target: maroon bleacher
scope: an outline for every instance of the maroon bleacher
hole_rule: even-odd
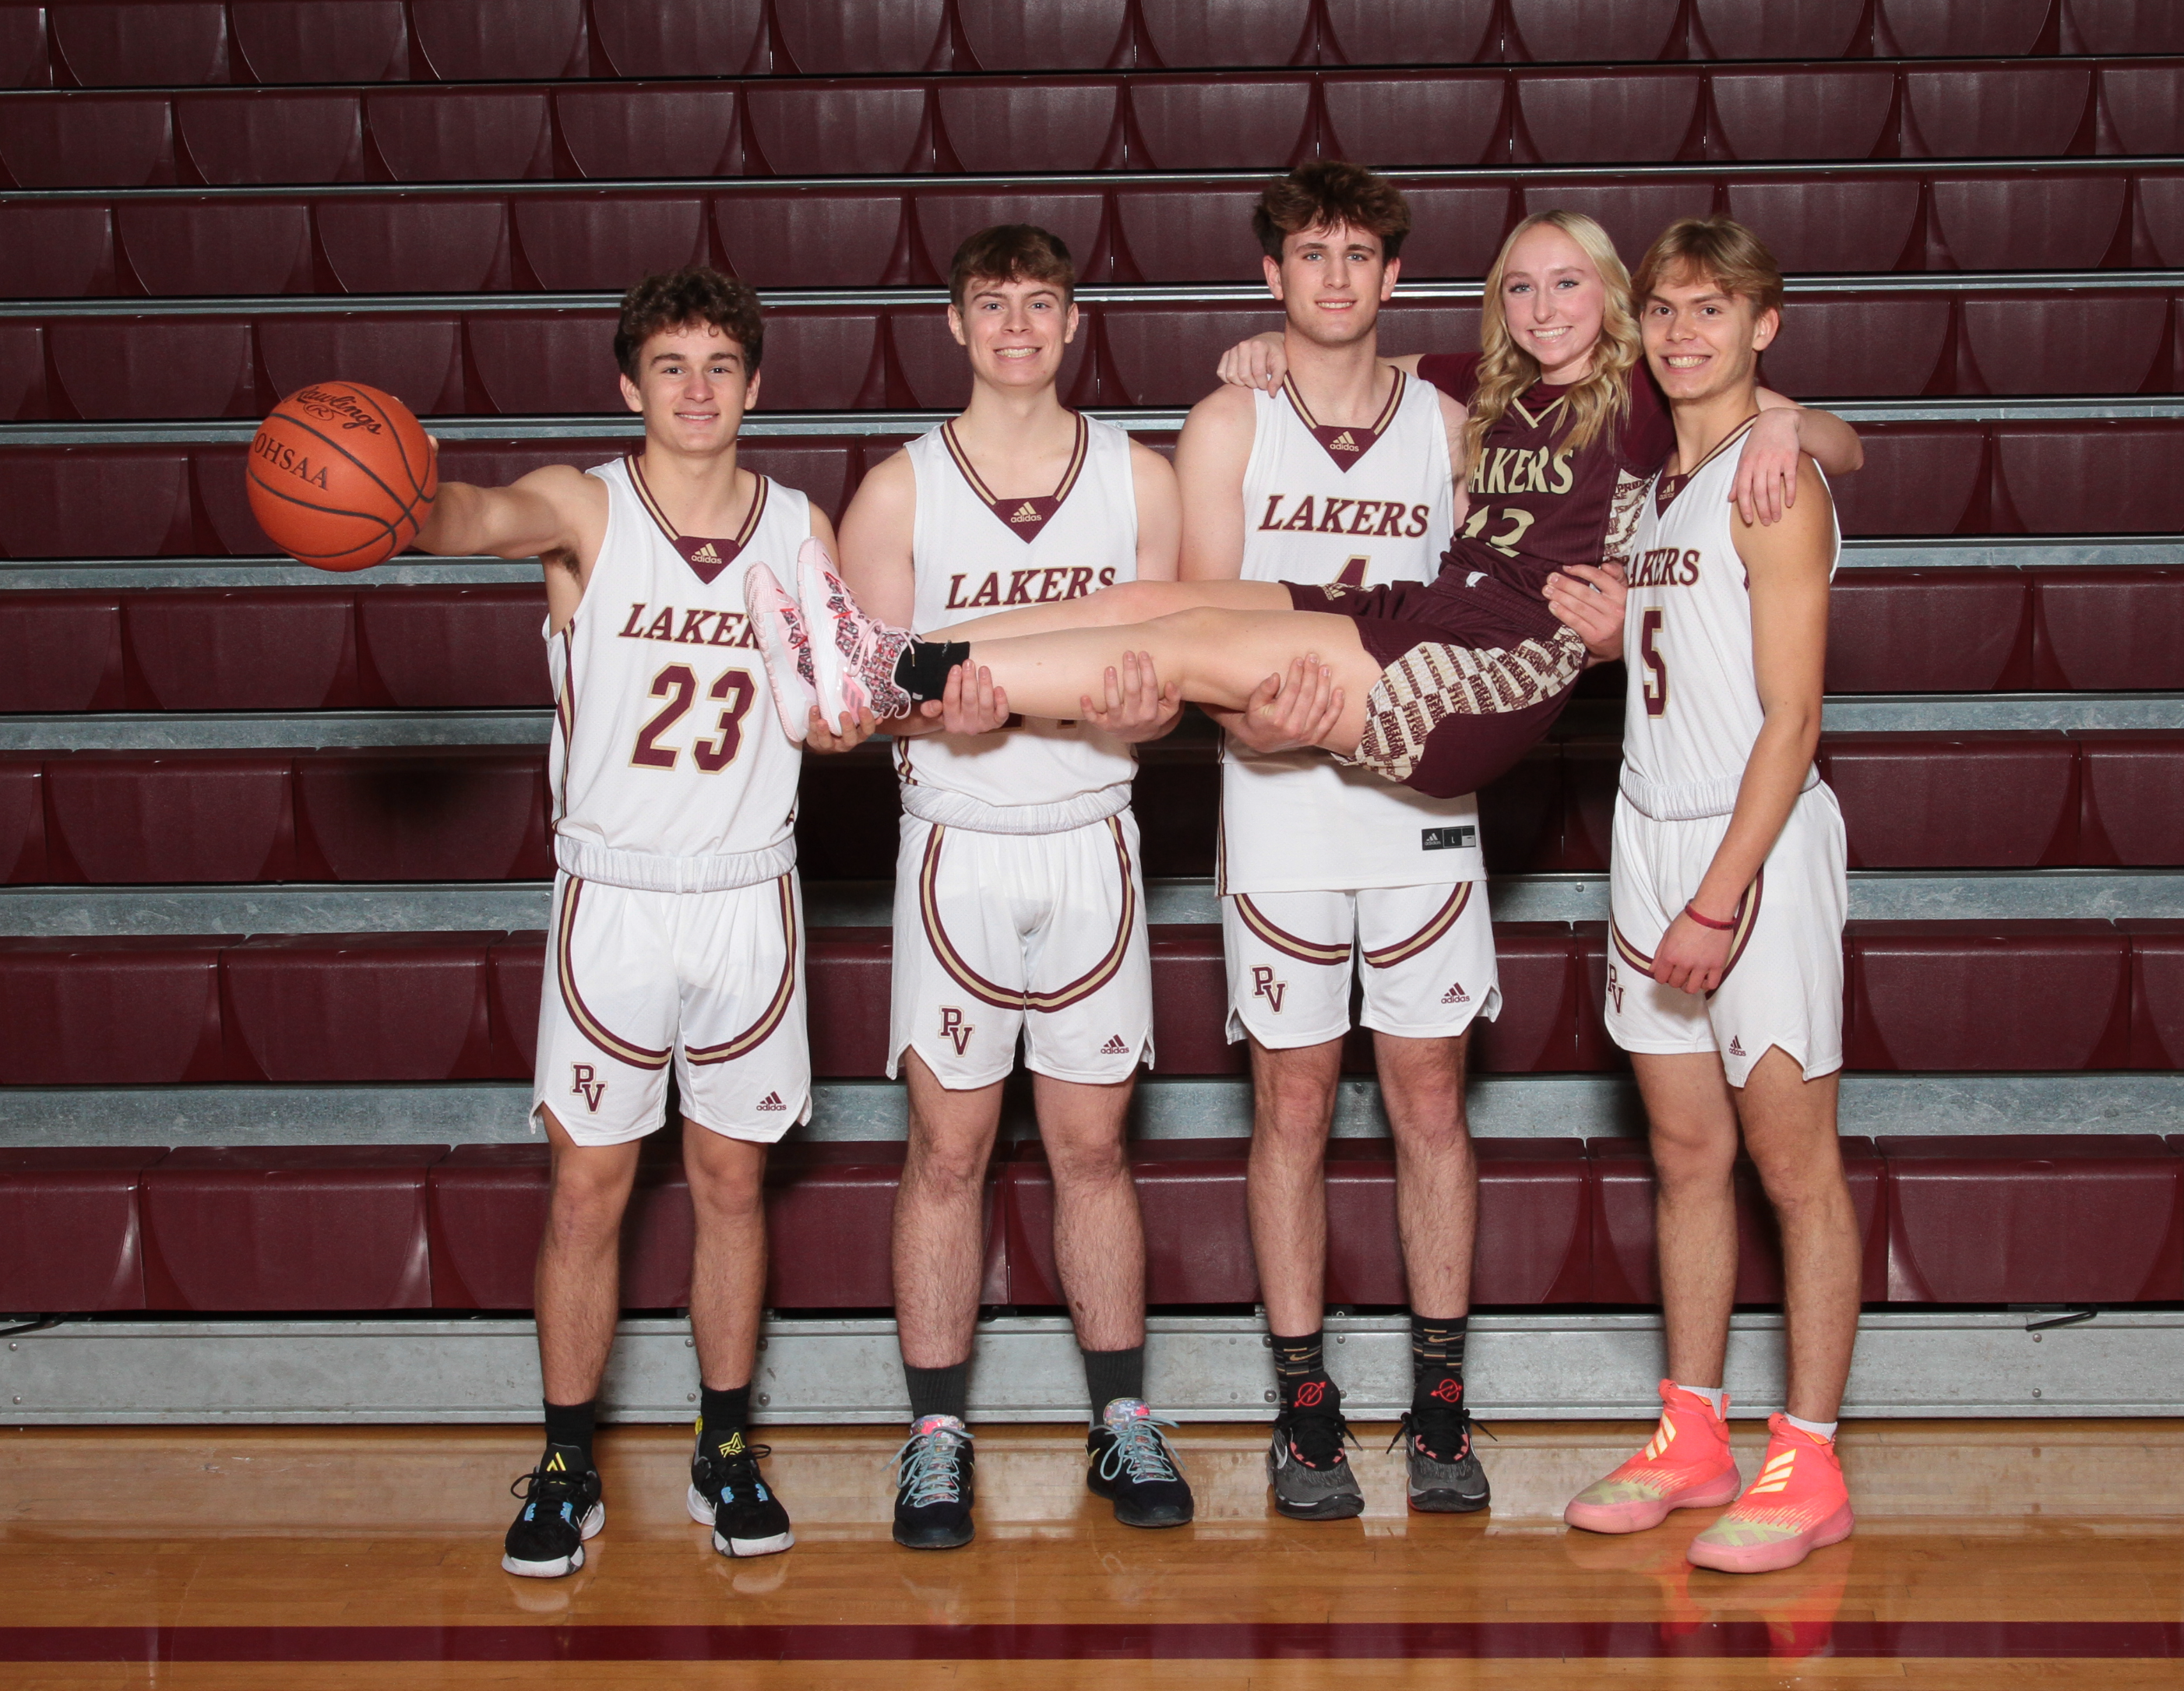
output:
[[[0,1150],[0,1309],[14,1313],[149,1309],[208,1312],[527,1309],[547,1195],[547,1147],[536,1141],[485,1146]],[[1862,1294],[1869,1303],[2127,1303],[2184,1297],[2184,1140],[2134,1134],[1847,1138],[1844,1155],[1862,1236]],[[1652,1168],[1637,1141],[1484,1140],[1474,1303],[1491,1309],[1657,1302]],[[766,1195],[772,1244],[766,1303],[780,1310],[883,1309],[892,1303],[888,1227],[903,1147],[821,1141],[779,1147],[771,1157]],[[1149,1302],[1174,1307],[1250,1304],[1258,1297],[1243,1202],[1247,1140],[1137,1141],[1129,1158],[1147,1228]],[[1334,1140],[1329,1148],[1330,1303],[1383,1309],[1406,1301],[1394,1214],[1392,1149],[1386,1141]],[[989,1170],[981,1302],[1037,1309],[1063,1303],[1052,1259],[1052,1183],[1039,1146],[1026,1141],[998,1155]],[[693,1219],[687,1180],[673,1134],[646,1143],[621,1252],[623,1307],[668,1309],[687,1303]],[[1739,1169],[1739,1303],[1774,1304],[1781,1298],[1780,1247],[1751,1168]]]
[[[2130,1010],[2129,935],[2109,923],[2087,920],[2028,920],[2001,923],[1853,922],[1849,925],[1846,1064],[1852,1069],[1992,1071],[2085,1070],[2121,1067],[2129,1049]]]
[[[1888,1183],[1887,1297],[1892,1301],[1944,1303],[2125,1303],[2184,1298],[2184,1163],[2154,1135],[2013,1135],[1881,1138]]]

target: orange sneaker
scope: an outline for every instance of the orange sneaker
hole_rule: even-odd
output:
[[[1731,1507],[1693,1540],[1686,1554],[1694,1565],[1729,1572],[1761,1572],[1795,1566],[1812,1550],[1841,1542],[1852,1532],[1853,1517],[1833,1442],[1803,1432],[1779,1414],[1769,1417],[1770,1441],[1759,1473]]]
[[[1724,1504],[1736,1497],[1741,1480],[1730,1447],[1726,1420],[1704,1399],[1664,1380],[1658,1387],[1664,1407],[1655,1436],[1640,1453],[1578,1495],[1566,1508],[1564,1520],[1571,1526],[1602,1533],[1631,1533],[1658,1526],[1674,1509]]]

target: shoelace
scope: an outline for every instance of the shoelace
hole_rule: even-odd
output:
[[[713,1483],[712,1489],[722,1495],[732,1495],[739,1487],[748,1494],[763,1498],[767,1494],[764,1482],[756,1466],[758,1461],[772,1454],[769,1445],[754,1443],[746,1445],[742,1454],[724,1457],[715,1453],[706,1453],[699,1459],[710,1471],[706,1478]]]
[[[535,1469],[513,1480],[508,1488],[510,1495],[518,1498],[528,1507],[535,1503],[543,1503],[550,1507],[557,1504],[572,1504],[579,1495],[580,1476],[549,1476],[540,1469]]]
[[[1292,1412],[1289,1426],[1289,1440],[1292,1451],[1304,1465],[1316,1470],[1331,1466],[1340,1458],[1344,1443],[1362,1448],[1340,1410]]]
[[[1415,1434],[1426,1454],[1435,1460],[1455,1463],[1471,1453],[1473,1423],[1468,1413],[1460,1408],[1432,1410],[1424,1417],[1413,1411],[1406,1411],[1387,1449],[1391,1453]],[[1443,1437],[1452,1426],[1455,1437],[1444,1442]]]
[[[913,1508],[961,1500],[961,1468],[957,1452],[970,1446],[973,1436],[967,1431],[939,1427],[929,1431],[913,1432],[891,1459],[897,1468],[904,1503]]]
[[[1179,1477],[1173,1457],[1161,1427],[1178,1425],[1150,1415],[1132,1416],[1118,1424],[1107,1424],[1113,1440],[1101,1459],[1099,1471],[1102,1479],[1112,1481],[1125,1471],[1131,1483],[1158,1482]]]

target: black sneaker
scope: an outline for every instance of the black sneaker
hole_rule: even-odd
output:
[[[603,1529],[604,1517],[600,1477],[594,1468],[577,1471],[572,1465],[575,1452],[554,1446],[531,1474],[510,1485],[510,1493],[524,1498],[524,1506],[506,1534],[502,1566],[508,1573],[529,1577],[557,1578],[579,1570],[587,1560],[583,1544]]]
[[[1408,1500],[1411,1509],[1425,1512],[1474,1512],[1489,1506],[1490,1487],[1473,1447],[1472,1422],[1462,1402],[1462,1386],[1457,1383],[1452,1402],[1430,1397],[1415,1404],[1402,1419],[1390,1449],[1400,1443],[1406,1451]]]
[[[973,1538],[974,1465],[973,1436],[954,1415],[930,1415],[914,1424],[911,1434],[896,1454],[900,1483],[894,1509],[893,1534],[895,1543],[906,1548],[928,1549],[961,1548]]]
[[[1356,1443],[1341,1412],[1340,1391],[1329,1385],[1312,1404],[1295,1404],[1284,1408],[1276,1420],[1268,1459],[1268,1477],[1277,1511],[1290,1519],[1335,1521],[1358,1516],[1364,1508],[1362,1493],[1343,1449],[1344,1443]]]
[[[687,1505],[693,1521],[713,1527],[713,1546],[720,1554],[735,1557],[756,1557],[783,1552],[795,1542],[785,1509],[759,1471],[757,1461],[771,1454],[770,1446],[748,1443],[738,1429],[716,1443],[702,1438],[693,1457]]]
[[[1187,1524],[1194,1518],[1194,1498],[1157,1421],[1146,1404],[1136,1399],[1117,1399],[1107,1404],[1101,1423],[1092,1427],[1088,1435],[1088,1487],[1095,1494],[1112,1501],[1117,1521],[1132,1527],[1162,1528]]]

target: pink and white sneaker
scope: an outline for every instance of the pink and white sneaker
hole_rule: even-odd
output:
[[[819,703],[808,628],[798,602],[783,588],[766,563],[754,561],[744,578],[746,612],[759,647],[780,722],[789,739],[799,745],[804,743],[811,712]]]
[[[913,700],[893,679],[897,659],[911,638],[909,631],[883,625],[864,612],[837,572],[823,545],[814,538],[803,543],[798,559],[799,597],[805,626],[811,631],[814,682],[822,717],[831,724],[861,717],[867,710],[882,719],[908,712]]]

